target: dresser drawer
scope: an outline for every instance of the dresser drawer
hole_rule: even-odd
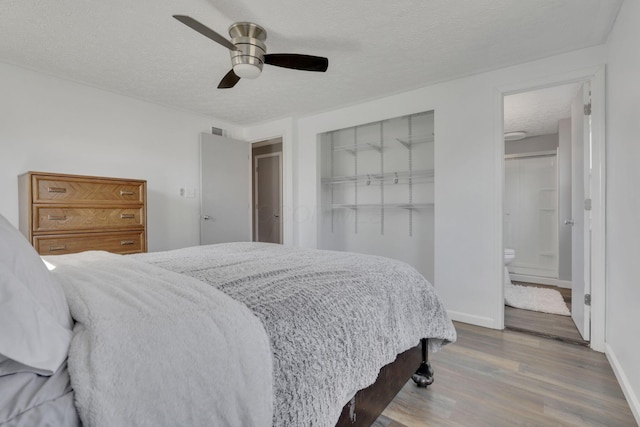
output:
[[[40,232],[98,230],[123,229],[140,228],[144,227],[145,215],[142,207],[119,208],[105,208],[62,206],[54,205],[40,206],[34,205],[33,210],[33,232]]]
[[[71,203],[100,204],[127,203],[142,204],[144,200],[144,182],[110,180],[106,179],[92,180],[82,178],[32,175],[33,188],[32,202],[36,204],[41,203]]]
[[[37,252],[41,255],[51,255],[75,253],[90,250],[99,250],[122,254],[136,253],[144,252],[145,245],[144,238],[144,231],[137,232],[92,233],[82,234],[42,236],[35,236],[33,239],[33,244]]]

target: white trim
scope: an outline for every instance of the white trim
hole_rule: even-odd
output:
[[[640,401],[628,379],[612,348],[607,344],[605,344],[605,354],[611,366],[626,399],[633,414],[637,424],[640,425]]]
[[[203,181],[202,158],[202,133],[198,137],[198,159],[199,181],[198,180],[199,188],[199,216],[198,220],[199,232],[199,245],[203,245],[203,233],[204,235],[203,218],[204,215],[203,210],[203,196],[202,191],[203,187],[202,183]]]
[[[488,317],[471,315],[467,313],[464,313],[455,311],[447,310],[447,314],[448,314],[451,320],[483,327],[494,329],[504,329],[504,325],[499,325],[497,321],[499,319],[493,319]],[[504,304],[502,304],[503,310],[504,308]]]
[[[279,187],[279,224],[280,234],[279,238],[281,245],[283,242],[283,197],[283,180],[282,151],[269,153],[254,155],[253,160],[254,158],[253,183],[255,203],[253,207],[254,217],[254,235],[253,237],[254,241],[258,241],[259,231],[258,210],[258,176],[257,171],[259,159],[270,157],[278,157]],[[254,146],[261,146],[272,145],[280,142],[280,141],[267,144],[256,143]]]
[[[605,159],[605,66],[601,65],[551,76],[547,76],[536,80],[509,85],[497,88],[502,104],[502,97],[512,94],[546,88],[559,85],[589,80],[591,84],[592,98],[593,147],[592,206],[593,218],[592,222],[591,289],[592,300],[591,311],[591,348],[600,352],[604,351],[605,341],[605,324],[606,320],[605,313],[606,302],[605,259],[606,255],[605,236],[605,190],[606,186]],[[500,122],[500,128],[495,130],[496,140],[501,142],[496,148],[496,157],[500,154],[504,156],[503,138],[504,120],[503,106],[496,110],[501,114],[496,114],[496,122]],[[503,181],[504,177],[504,167],[496,172],[502,174],[502,178],[496,181],[496,185],[502,185],[503,196],[496,203],[496,217],[502,219],[502,210],[504,195]],[[499,220],[497,237],[500,241],[500,249],[495,252],[500,255],[495,258],[500,261],[496,266],[502,268],[503,260],[502,246],[503,232],[503,223]],[[500,287],[499,296],[500,312],[504,323],[504,298],[502,282],[498,282],[495,287]]]
[[[504,254],[504,211],[505,189],[505,153],[504,130],[504,93],[499,90],[494,90],[494,103],[496,112],[494,126],[494,142],[495,146],[494,151],[494,187],[497,193],[495,198],[496,202],[493,215],[494,219],[494,233],[495,239],[493,243],[493,250],[496,255],[496,259],[501,261],[492,267],[498,270],[493,274],[500,279],[496,282],[498,300],[496,316],[494,321],[496,329],[504,329],[505,307],[504,285],[505,281]]]

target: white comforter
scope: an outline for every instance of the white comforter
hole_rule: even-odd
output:
[[[273,413],[272,357],[268,338],[261,323],[245,306],[212,287],[197,280],[122,256],[101,252],[88,252],[74,255],[47,257],[47,261],[55,267],[53,271],[65,290],[73,318],[77,321],[69,354],[68,365],[77,407],[84,426],[271,426]]]
[[[381,367],[393,361],[397,354],[417,345],[421,338],[429,338],[430,350],[434,351],[444,344],[455,341],[456,332],[433,286],[413,268],[405,263],[386,258],[360,254],[287,247],[280,245],[244,242],[195,247],[163,252],[131,255],[136,259],[196,278],[207,283],[247,306],[262,322],[271,341],[275,396],[274,427],[298,426],[334,427],[343,407],[359,389],[365,388],[375,381]]]

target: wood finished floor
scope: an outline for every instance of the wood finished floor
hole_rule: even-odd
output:
[[[584,345],[589,345],[588,341],[584,341],[570,316],[563,316],[526,310],[505,306],[505,328],[512,330],[529,333],[577,344]],[[571,309],[571,289],[535,284],[520,282],[512,282],[517,285],[531,286],[555,289],[559,291],[563,297],[570,311]]]
[[[526,426],[637,426],[632,414],[605,356],[586,347],[507,330],[500,331],[456,322],[458,341],[443,348],[440,352],[429,356],[435,371],[435,383],[427,389],[419,389],[410,380],[375,423],[376,427],[469,426],[475,427]]]

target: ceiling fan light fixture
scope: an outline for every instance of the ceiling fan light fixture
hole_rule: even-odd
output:
[[[240,63],[233,65],[233,70],[235,74],[239,77],[249,79],[254,79],[258,77],[261,72],[261,68],[255,65],[246,63]]]
[[[218,85],[218,89],[228,89],[234,87],[242,78],[255,79],[260,75],[264,64],[285,68],[306,71],[325,72],[328,67],[328,58],[309,55],[284,53],[268,54],[265,42],[268,33],[261,26],[248,22],[239,22],[232,24],[229,28],[230,40],[198,21],[186,15],[172,15],[175,19],[213,41],[228,49],[231,57],[232,68],[223,78]]]
[[[233,71],[239,78],[253,79],[257,78],[260,74],[262,70],[264,62],[264,56],[266,52],[266,46],[260,39],[249,37],[241,36],[232,38],[231,42],[236,46],[236,50],[230,52]],[[260,35],[266,38],[266,32],[263,31]],[[256,26],[248,27],[255,29]]]

